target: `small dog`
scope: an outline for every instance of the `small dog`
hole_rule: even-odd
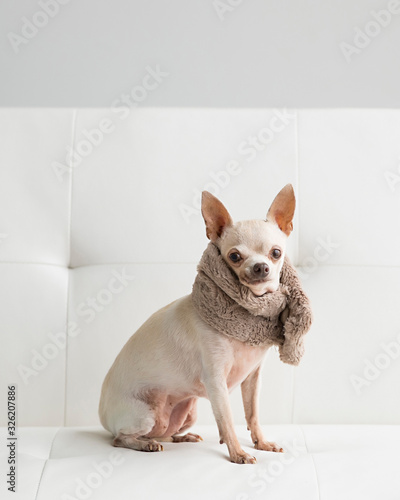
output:
[[[207,325],[194,309],[190,294],[176,301],[153,314],[126,343],[106,376],[102,389],[99,411],[101,424],[115,436],[113,445],[143,451],[162,451],[164,447],[157,441],[198,442],[202,437],[189,433],[181,436],[196,421],[196,405],[198,397],[205,397],[210,400],[219,431],[221,443],[226,443],[231,461],[238,464],[255,463],[255,458],[242,450],[235,433],[233,419],[229,401],[229,392],[240,384],[248,429],[256,449],[277,452],[284,451],[278,445],[265,439],[259,423],[258,408],[258,395],[260,371],[268,346],[251,346],[221,334]],[[207,237],[217,246],[226,262],[236,274],[239,280],[257,296],[277,291],[288,237],[292,231],[295,202],[293,187],[289,183],[278,194],[269,209],[266,220],[253,220],[234,223],[224,205],[210,193],[202,192],[202,214],[205,222]]]

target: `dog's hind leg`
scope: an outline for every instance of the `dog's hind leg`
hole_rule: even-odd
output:
[[[202,437],[196,434],[190,433],[188,433],[184,435],[176,435],[172,436],[172,442],[176,443],[187,442],[198,442],[203,441]]]
[[[193,399],[191,403],[190,409],[187,414],[186,418],[182,426],[177,433],[172,436],[172,441],[176,443],[183,442],[198,442],[203,441],[202,437],[196,434],[190,433],[184,434],[186,435],[181,435],[184,431],[190,428],[195,422],[197,418],[197,399]]]
[[[113,446],[118,447],[122,447],[140,451],[151,452],[163,451],[163,446],[159,443],[153,439],[149,439],[132,435],[119,433],[115,438],[113,442]]]
[[[163,447],[155,440],[147,437],[154,427],[156,422],[155,410],[147,403],[134,397],[131,399],[126,399],[117,407],[113,407],[116,417],[116,419],[111,429],[115,437],[112,444],[116,447],[120,447],[149,452],[163,451]]]

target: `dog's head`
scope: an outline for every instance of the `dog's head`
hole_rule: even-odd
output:
[[[266,220],[258,220],[242,221],[235,223],[222,203],[209,192],[204,191],[202,195],[202,214],[205,221],[207,237],[218,247],[224,259],[236,274],[242,284],[248,287],[255,295],[260,296],[268,292],[273,292],[278,289],[280,274],[284,259],[287,239],[293,228],[293,219],[295,208],[295,197],[292,185],[288,183],[278,194],[272,203],[267,214]]]

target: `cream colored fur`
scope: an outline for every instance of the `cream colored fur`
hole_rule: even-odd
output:
[[[245,414],[251,437],[257,449],[272,451],[283,451],[279,446],[265,440],[259,424],[258,405],[259,374],[265,354],[270,346],[251,346],[221,334],[207,325],[197,313],[189,295],[176,301],[153,314],[126,343],[108,373],[103,384],[99,410],[101,422],[115,437],[113,444],[142,451],[162,451],[162,446],[159,441],[197,441],[202,438],[194,434],[180,435],[194,424],[196,417],[196,402],[199,397],[205,397],[210,400],[218,427],[221,441],[227,445],[231,462],[239,463],[255,463],[255,458],[243,451],[236,437],[228,396],[230,391],[241,384]],[[268,213],[268,221],[261,226],[251,221],[234,224],[225,208],[218,200],[208,193],[204,193],[202,207],[207,229],[207,235],[220,249],[229,263],[229,252],[234,248],[243,252],[243,262],[231,265],[240,278],[257,296],[272,288],[276,290],[284,257],[286,238],[290,232],[294,209],[294,195],[291,186],[286,186],[275,199]],[[269,268],[268,275],[261,280],[253,280],[254,265],[261,261]],[[275,261],[270,252],[277,247],[281,248],[281,257]]]

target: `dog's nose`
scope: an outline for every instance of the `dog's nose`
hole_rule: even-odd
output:
[[[266,277],[269,273],[269,268],[267,264],[265,263],[256,263],[253,267],[253,272],[257,279],[262,279]]]

